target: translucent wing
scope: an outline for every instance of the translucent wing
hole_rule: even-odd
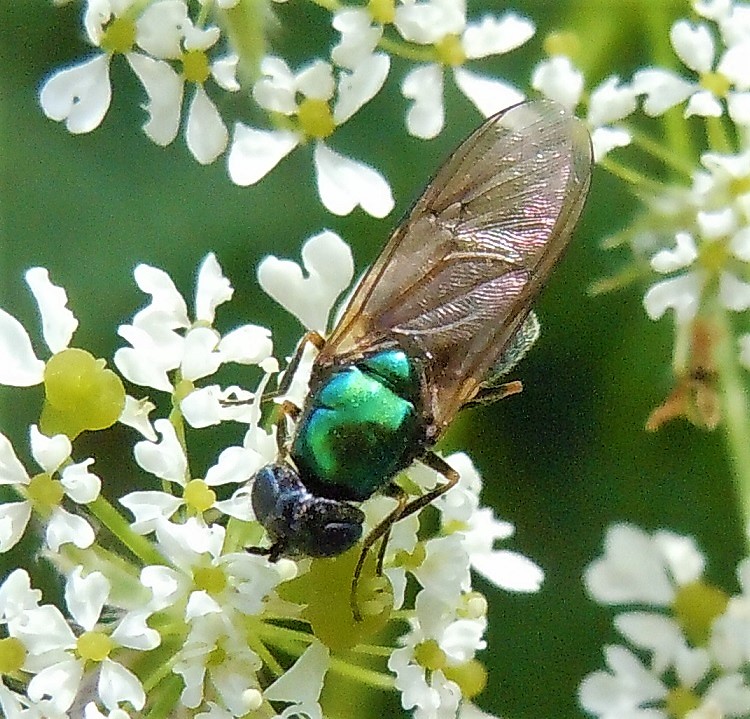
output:
[[[473,395],[525,319],[533,303],[567,244],[584,203],[590,183],[591,145],[587,130],[576,118],[554,102],[540,101],[519,104],[487,120],[447,160],[363,279],[317,360],[324,366],[390,345],[400,345],[421,361],[426,379],[425,411],[430,412],[438,435]]]

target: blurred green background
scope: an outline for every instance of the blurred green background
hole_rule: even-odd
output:
[[[647,415],[670,392],[671,323],[647,321],[640,303],[644,286],[593,299],[586,294],[591,282],[620,268],[626,256],[600,250],[601,238],[627,225],[636,203],[618,182],[597,170],[587,210],[572,246],[537,306],[544,327],[541,340],[515,374],[525,383],[524,393],[494,406],[465,412],[446,440],[446,447],[468,450],[485,478],[485,500],[518,528],[513,545],[545,568],[546,582],[538,595],[509,595],[484,585],[492,611],[484,658],[491,681],[479,704],[488,711],[512,719],[582,716],[576,704],[576,687],[584,675],[602,665],[602,645],[616,640],[608,612],[588,601],[580,579],[585,566],[600,550],[605,529],[612,521],[631,521],[648,529],[667,528],[695,536],[710,558],[709,578],[734,591],[733,567],[743,547],[721,431],[707,434],[678,421],[651,435],[643,430]],[[357,211],[345,219],[327,215],[316,199],[310,151],[295,152],[256,188],[240,189],[229,183],[222,160],[205,169],[192,161],[181,137],[168,149],[157,148],[140,132],[142,94],[124,63],[113,64],[114,103],[101,128],[87,136],[72,136],[42,115],[37,100],[39,85],[52,70],[89,54],[80,26],[78,3],[58,9],[41,0],[0,1],[0,195],[2,259],[1,305],[38,336],[35,306],[22,278],[26,267],[48,266],[54,282],[65,287],[80,324],[73,343],[108,359],[119,345],[115,329],[144,302],[132,279],[133,266],[142,261],[166,269],[190,298],[197,263],[213,250],[237,290],[231,308],[221,310],[220,323],[226,328],[248,321],[274,327],[279,353],[289,353],[302,330],[259,291],[254,274],[259,260],[268,252],[297,259],[302,240],[324,227],[334,229],[353,245],[358,271],[374,259],[392,227],[449,150],[480,121],[478,114],[448,83],[447,128],[438,139],[425,143],[406,136],[403,125],[405,106],[396,82],[405,68],[395,62],[388,88],[333,139],[335,148],[380,167],[392,184],[398,207],[387,221],[376,221]],[[670,18],[687,13],[679,2],[519,2],[511,6],[535,20],[539,34],[521,50],[481,66],[525,84],[550,29],[578,30],[584,39],[588,70],[597,81],[615,70],[625,76],[648,61],[654,36],[666,42]],[[330,43],[325,13],[294,0],[277,9],[281,22],[274,35],[273,46],[294,65]],[[0,388],[1,427],[27,462],[27,428],[38,412],[41,391]],[[105,491],[119,492],[133,471],[125,458],[93,468],[105,479]],[[5,568],[33,564],[28,543],[5,559]],[[505,10],[505,4],[475,3],[468,8],[475,18],[485,9]],[[207,458],[216,451],[215,436],[207,432]],[[86,437],[77,450],[85,457]]]

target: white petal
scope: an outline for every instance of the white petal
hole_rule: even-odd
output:
[[[101,572],[93,571],[83,577],[83,566],[77,566],[70,573],[67,580],[65,592],[65,598],[66,604],[74,620],[87,631],[91,631],[99,620],[103,607],[109,596],[110,588],[110,582]]]
[[[397,6],[394,23],[398,31],[405,40],[421,44],[432,44],[441,40],[448,34],[459,35],[464,31],[466,23],[466,8],[462,2],[448,2],[402,3]]]
[[[97,689],[98,694],[107,709],[111,711],[117,709],[120,703],[125,702],[131,703],[137,711],[141,710],[145,704],[145,693],[139,679],[131,672],[123,666],[109,659],[102,661]]]
[[[148,54],[161,59],[179,59],[183,56],[181,44],[185,28],[189,26],[187,7],[183,0],[162,0],[149,5],[141,12],[136,21],[136,43]]]
[[[161,491],[139,491],[130,493],[120,498],[119,502],[133,514],[134,520],[131,524],[131,529],[138,534],[146,534],[155,530],[157,523],[172,516],[183,503],[182,499]]]
[[[18,502],[3,502],[0,506],[0,553],[6,552],[16,545],[23,535],[31,515],[31,503],[27,501],[22,501]]]
[[[223,89],[230,92],[240,91],[241,87],[237,80],[236,75],[239,58],[238,54],[230,54],[214,61],[211,65],[211,73],[218,85]]]
[[[228,140],[228,131],[216,107],[206,93],[202,85],[197,85],[189,110],[186,132],[186,140],[189,149],[198,162],[204,165],[209,164],[216,160],[226,148]]]
[[[502,81],[493,79],[474,73],[458,66],[454,71],[454,78],[460,90],[477,108],[484,117],[488,117],[515,104],[523,101],[526,97],[514,87]]]
[[[248,186],[256,183],[264,177],[285,157],[299,144],[300,137],[295,133],[287,131],[264,131],[253,129],[239,122],[235,124],[233,141],[228,156],[228,170],[231,180],[236,184],[242,186]]]
[[[126,395],[124,409],[118,421],[137,430],[147,439],[154,441],[158,439],[148,416],[157,406],[147,399],[137,400],[129,395]]]
[[[273,345],[270,332],[267,328],[255,325],[244,325],[224,335],[219,344],[218,349],[222,356],[224,362],[235,362],[241,364],[252,365],[259,364],[271,356]]]
[[[598,127],[591,133],[594,161],[599,162],[613,149],[629,145],[632,140],[632,137],[629,131],[621,128]]]
[[[742,281],[729,272],[722,272],[719,281],[719,294],[720,300],[724,306],[731,310],[740,312],[750,308],[750,284]]]
[[[562,56],[555,56],[538,64],[533,71],[531,85],[549,99],[554,100],[572,111],[580,101],[583,90],[584,80],[582,72],[576,68],[568,57]]]
[[[536,563],[523,555],[505,550],[497,550],[491,552],[470,556],[472,568],[497,587],[510,591],[521,592],[537,592],[540,588],[545,574]]]
[[[725,207],[720,209],[711,211],[699,211],[696,218],[702,239],[710,241],[724,238],[734,233],[738,223],[738,221],[735,211],[732,207]]]
[[[677,55],[686,66],[700,74],[708,72],[712,69],[714,57],[714,43],[710,32],[706,26],[701,24],[694,27],[687,20],[679,20],[672,27],[670,31],[670,39]]]
[[[27,688],[27,694],[32,701],[41,701],[46,697],[50,697],[56,710],[64,712],[70,708],[78,692],[83,672],[83,661],[70,659],[51,665],[32,677]]]
[[[609,124],[621,120],[635,112],[637,104],[636,94],[630,85],[621,85],[619,79],[615,76],[611,76],[597,86],[591,93],[587,117],[588,122],[595,127]]]
[[[462,36],[462,45],[467,58],[471,59],[482,58],[491,55],[503,54],[521,46],[531,38],[535,31],[535,26],[531,21],[512,12],[508,12],[501,18],[490,15],[485,16],[480,22],[468,24]]]
[[[61,434],[50,437],[42,434],[36,425],[30,426],[30,441],[32,454],[37,464],[50,474],[56,471],[64,461],[68,459],[72,451],[72,447],[70,441],[66,436]]]
[[[127,347],[118,349],[115,353],[114,358],[115,365],[125,378],[135,384],[152,388],[166,392],[172,392],[172,386],[167,375],[167,371],[175,368],[162,366],[156,361],[160,356],[157,346],[153,345],[150,352],[144,352],[142,346],[137,349]],[[131,327],[130,329],[144,338],[148,337],[147,333]],[[122,326],[118,332],[122,335],[124,328],[129,326]]]
[[[183,90],[183,81],[167,62],[136,53],[127,53],[127,60],[140,80],[150,100],[142,106],[150,118],[141,126],[146,135],[157,145],[166,146],[174,140],[179,129]]]
[[[292,702],[306,707],[317,702],[321,692],[325,675],[328,668],[330,657],[328,649],[316,640],[290,668],[270,685],[264,692],[265,699],[272,701]]]
[[[154,443],[146,441],[139,442],[135,445],[134,454],[137,463],[146,471],[162,479],[184,485],[186,478],[187,463],[184,453],[172,424],[167,419],[157,419],[155,423],[156,430],[162,437],[161,443]]]
[[[695,315],[699,305],[704,279],[704,273],[695,271],[659,282],[652,286],[646,293],[643,300],[644,307],[649,317],[653,320],[659,320],[668,309],[675,309],[675,320],[680,324],[690,321]]]
[[[356,67],[360,62],[373,53],[383,33],[382,26],[373,24],[371,14],[363,7],[345,7],[335,12],[332,22],[332,27],[341,34],[340,42],[331,49],[331,58],[337,66],[351,69]]]
[[[148,611],[139,610],[138,612],[129,612],[120,618],[116,627],[112,633],[112,639],[120,645],[142,651],[148,651],[161,645],[161,639],[159,632],[149,627],[147,623],[149,616]]]
[[[401,87],[402,94],[407,98],[414,101],[407,112],[406,121],[408,131],[411,135],[424,139],[428,139],[438,136],[444,125],[443,86],[443,72],[441,66],[435,64],[431,64],[413,69],[404,77]]]
[[[335,90],[335,82],[333,74],[333,69],[330,63],[320,60],[315,60],[311,64],[304,68],[296,75],[295,80],[297,90],[309,98],[317,99],[326,101],[332,98]]]
[[[723,110],[722,105],[712,93],[708,91],[698,91],[691,96],[685,109],[684,116],[689,117],[696,115],[707,117],[721,117]]]
[[[95,461],[92,459],[88,459],[78,463],[73,463],[64,468],[60,480],[68,496],[75,502],[81,504],[85,504],[91,502],[98,497],[101,487],[101,480],[95,475],[89,472],[88,467]]]
[[[340,237],[331,231],[325,231],[308,239],[302,247],[303,266],[308,275],[304,277],[301,267],[293,261],[279,259],[273,256],[266,257],[259,265],[257,274],[259,284],[263,290],[302,322],[306,328],[325,332],[330,311],[336,299],[350,283],[353,276],[353,261],[350,249]]]
[[[216,43],[221,35],[220,29],[216,26],[199,27],[190,22],[188,26],[183,29],[183,45],[186,50],[190,51],[195,50],[206,51]]]
[[[181,400],[180,408],[185,419],[191,427],[201,428],[218,425],[226,418],[221,402],[223,394],[218,384],[194,390]]]
[[[209,253],[204,260],[199,269],[196,290],[195,309],[196,319],[210,324],[214,322],[216,308],[231,299],[234,291],[229,281],[224,275],[214,253]]]
[[[731,80],[736,89],[743,91],[750,89],[750,68],[747,60],[750,53],[750,37],[747,37],[743,42],[732,46],[724,54],[718,66],[717,70]]]
[[[650,261],[651,267],[657,272],[665,274],[688,267],[697,259],[698,255],[697,249],[694,241],[691,235],[685,232],[678,232],[675,237],[676,245],[674,249],[664,250],[659,251]]]
[[[261,71],[263,75],[254,85],[252,92],[253,98],[262,108],[271,112],[276,112],[286,115],[293,115],[297,109],[297,105],[295,97],[296,89],[295,78],[285,61],[276,57],[265,57],[261,64]]]
[[[729,115],[733,121],[739,125],[746,126],[750,125],[750,92],[737,92],[733,93],[729,93],[727,98],[728,110]]]
[[[334,109],[333,116],[336,125],[343,124],[380,91],[388,74],[390,63],[389,55],[378,53],[369,56],[358,64],[351,72],[342,71],[339,79],[338,96]]]
[[[53,512],[47,525],[45,538],[48,546],[53,552],[58,552],[61,545],[71,543],[80,549],[86,549],[93,544],[95,537],[94,531],[87,521],[82,517],[72,514],[61,508],[57,508]]]
[[[639,95],[647,95],[642,108],[649,116],[657,116],[674,106],[686,100],[698,88],[695,84],[685,80],[671,71],[654,68],[649,68],[637,71],[633,77],[632,86],[635,93]]]
[[[253,511],[251,499],[249,495],[250,490],[246,487],[242,487],[237,489],[230,499],[215,502],[214,507],[224,514],[245,521],[254,521],[256,518]]]
[[[257,453],[242,447],[229,447],[221,452],[217,464],[208,469],[204,480],[208,486],[219,486],[230,483],[240,483],[248,481],[253,474],[265,464],[265,459]]]
[[[314,157],[319,195],[324,206],[334,214],[342,216],[350,213],[358,204],[366,212],[375,218],[383,218],[391,212],[395,204],[390,187],[385,179],[377,170],[364,164],[338,154],[327,147],[321,141],[315,145]]]
[[[160,321],[167,329],[184,328],[191,326],[185,301],[169,275],[161,269],[144,264],[139,264],[134,271],[134,278],[138,287],[143,292],[152,296],[149,306],[136,314],[133,321],[133,325],[143,325],[150,324],[152,315],[157,315]]]
[[[219,334],[209,327],[199,327],[189,330],[185,337],[184,355],[181,365],[181,372],[183,377],[188,380],[193,381],[213,374],[221,365],[223,358],[218,349]]]
[[[111,100],[111,92],[109,74],[109,66],[110,56],[101,54],[84,63],[59,71],[47,80],[40,93],[40,103],[46,116],[56,121],[65,120],[68,131],[75,134],[90,132],[100,125],[109,107]]]
[[[52,352],[56,353],[66,348],[69,344],[73,334],[78,325],[78,321],[73,314],[67,307],[67,295],[64,289],[51,283],[48,272],[45,268],[37,267],[28,270],[24,276],[37,302],[42,319],[42,324],[45,341]]]
[[[23,326],[15,317],[0,309],[0,384],[22,387],[31,386],[42,383],[45,365],[34,353],[29,336]]]
[[[0,485],[26,485],[30,481],[24,467],[16,455],[12,445],[6,436],[0,433]]]

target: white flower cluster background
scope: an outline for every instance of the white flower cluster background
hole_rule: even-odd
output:
[[[106,719],[414,716],[418,719],[578,717],[602,719],[741,719],[750,716],[750,5],[738,0],[464,2],[460,0],[17,0],[0,4],[0,450],[0,715],[13,719]],[[250,506],[248,479],[279,455],[278,440],[268,409],[299,338],[307,329],[327,334],[355,284],[449,152],[486,118],[518,102],[546,97],[575,112],[590,132],[595,165],[589,202],[570,246],[537,305],[542,337],[509,378],[523,380],[524,392],[497,404],[463,411],[437,451],[461,474],[458,485],[425,510],[393,526],[380,577],[366,564],[364,622],[355,622],[348,599],[355,559],[270,561],[244,549],[267,542]],[[417,463],[398,479],[411,497],[426,493],[441,477]],[[378,493],[363,504],[367,530],[392,511],[395,500]],[[286,397],[304,404],[309,355]]]

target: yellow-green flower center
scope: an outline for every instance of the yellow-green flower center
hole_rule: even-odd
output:
[[[438,60],[444,65],[453,67],[463,65],[466,60],[466,56],[461,43],[461,38],[457,35],[446,35],[439,41],[434,46],[437,53]]]
[[[202,84],[207,80],[210,74],[210,68],[208,59],[205,52],[198,50],[193,50],[184,53],[182,58],[183,68],[183,75],[187,81]]]
[[[668,716],[677,719],[681,719],[686,716],[689,712],[697,708],[700,704],[700,697],[689,689],[684,687],[675,687],[669,691],[665,699],[665,708]]]
[[[487,671],[483,664],[477,660],[471,660],[463,664],[455,667],[445,667],[443,671],[447,679],[454,681],[461,689],[461,693],[464,698],[470,699],[476,696],[482,692],[486,686],[487,680]]]
[[[416,646],[414,650],[414,656],[416,663],[428,670],[433,671],[446,668],[446,655],[435,640],[427,640]]]
[[[726,269],[730,257],[730,253],[726,243],[718,239],[701,243],[699,250],[699,264],[710,273],[715,275]]]
[[[388,24],[393,22],[395,18],[395,4],[394,0],[369,0],[367,8],[372,18],[376,23],[383,24]]]
[[[12,674],[21,669],[26,659],[27,651],[22,642],[14,637],[7,637],[0,640],[0,675],[7,675]]]
[[[114,646],[112,639],[107,635],[98,631],[89,631],[84,633],[78,638],[76,647],[78,655],[83,659],[95,662],[100,662],[107,658]]]
[[[120,17],[113,20],[107,27],[101,40],[100,46],[108,53],[125,53],[130,51],[134,45],[136,34],[136,27],[133,21],[124,17]]]
[[[675,616],[683,631],[692,644],[699,646],[703,645],[708,639],[713,621],[725,611],[728,601],[727,595],[719,589],[710,585],[697,581],[680,587],[677,592],[672,607]]]
[[[37,510],[44,515],[48,515],[50,510],[60,506],[64,494],[64,490],[59,480],[55,480],[48,473],[41,473],[32,478],[26,490],[26,494]]]
[[[323,139],[331,135],[335,129],[335,125],[330,107],[326,101],[310,98],[305,98],[299,105],[298,111],[297,115],[300,127],[306,136],[310,137]]]
[[[196,568],[193,573],[193,580],[197,589],[205,591],[210,595],[216,595],[224,591],[227,585],[227,579],[225,574],[220,567],[208,567]]]
[[[707,72],[700,77],[700,85],[713,94],[718,97],[725,97],[731,88],[731,82],[724,74],[713,72]]]
[[[200,479],[193,479],[187,484],[183,493],[183,497],[187,505],[197,512],[201,513],[212,507],[216,500],[216,495],[214,491],[208,487],[204,480]]]
[[[561,31],[557,32],[553,32],[547,35],[543,42],[543,47],[545,54],[551,57],[560,55],[573,58],[579,54],[581,45],[578,35],[573,32],[567,31]]]
[[[750,193],[750,175],[735,178],[730,182],[729,189],[733,196],[741,196]]]
[[[479,592],[473,591],[466,594],[462,599],[462,604],[457,613],[460,617],[468,619],[478,619],[487,615],[488,606],[486,598]]]
[[[125,391],[121,380],[115,373],[105,367],[105,361],[81,349],[69,348],[56,354],[47,362],[44,372],[45,403],[40,424],[42,431],[49,435],[63,433],[72,438],[85,429],[92,430],[104,429],[115,423],[121,414],[125,403]]]

